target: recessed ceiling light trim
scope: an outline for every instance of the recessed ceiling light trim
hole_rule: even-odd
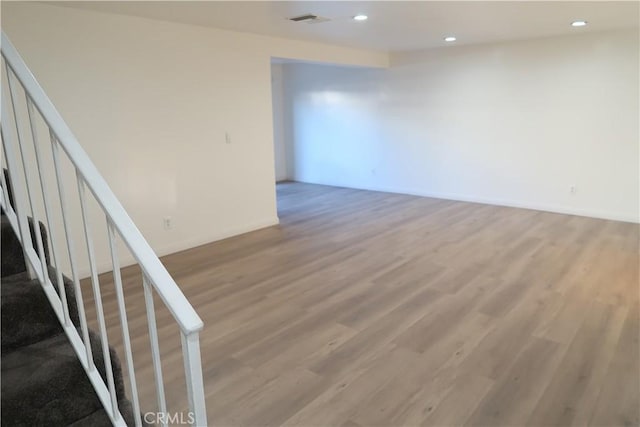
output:
[[[573,21],[571,24],[572,27],[583,27],[587,25],[588,23],[587,21],[583,20],[575,20],[577,21]]]
[[[454,42],[458,39],[454,36],[446,36],[445,38],[444,36],[444,41],[447,42]]]
[[[364,21],[368,19],[368,16],[363,14],[358,14],[354,16],[353,17],[352,19],[356,21]]]

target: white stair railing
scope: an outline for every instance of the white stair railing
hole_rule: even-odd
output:
[[[90,196],[95,200],[105,216],[124,351],[136,427],[141,425],[141,412],[130,337],[116,240],[120,239],[125,244],[142,271],[142,284],[145,301],[158,412],[154,419],[165,425],[172,419],[167,410],[153,297],[154,292],[158,294],[180,327],[189,412],[187,420],[198,426],[207,426],[199,342],[199,332],[203,326],[202,321],[123,208],[3,31],[0,46],[7,90],[2,90],[1,132],[3,155],[2,166],[8,169],[10,179],[6,182],[3,172],[0,203],[20,241],[31,277],[39,280],[58,318],[112,423],[118,426],[126,425],[119,408],[109,351],[109,344],[95,254],[87,203]],[[71,224],[72,220],[68,199],[70,192],[65,186],[60,164],[64,161],[70,162],[76,176],[83,234],[88,254],[90,275],[105,365],[106,383],[96,368],[92,354]],[[74,289],[80,325],[74,325],[70,317],[62,274],[63,258],[68,260]],[[45,159],[36,122],[38,114],[48,132],[55,183],[44,177]],[[35,231],[36,243],[32,242],[29,226],[29,216],[36,231],[42,219],[48,230],[51,253],[50,261],[56,272],[55,278],[50,277],[43,240],[39,232]],[[19,97],[26,103],[26,118],[20,114]],[[61,220],[62,226],[55,228],[54,212]],[[28,149],[34,155],[32,160],[26,157]]]

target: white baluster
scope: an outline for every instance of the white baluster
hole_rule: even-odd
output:
[[[41,160],[40,149],[38,140],[36,127],[34,121],[34,108],[31,100],[26,94],[27,108],[30,127],[35,154],[39,178],[43,197],[45,212],[45,216],[47,224],[50,241],[50,245],[53,264],[55,270],[64,316],[64,320],[66,325],[70,324],[67,296],[62,274],[61,267],[58,261],[60,259],[57,255],[56,242],[56,234],[50,218],[51,204],[49,199],[50,197],[46,183],[43,177],[43,170]]]
[[[79,278],[75,256],[75,248],[71,236],[69,222],[67,214],[68,209],[65,190],[61,173],[59,157],[59,148],[57,139],[50,129],[50,139],[52,146],[52,153],[60,204],[67,250],[70,262],[71,269],[77,307],[87,360],[87,367],[90,372],[95,369],[88,329],[84,304]]]
[[[140,410],[139,399],[135,377],[135,372],[129,332],[126,311],[119,261],[117,254],[116,241],[112,223],[107,216],[107,225],[111,255],[112,260],[114,283],[116,290],[117,301],[122,329],[124,348],[125,346],[125,355],[129,376],[133,405],[133,411],[136,416],[134,417],[136,427],[141,427],[141,422],[139,414]]]
[[[33,223],[33,229],[36,239],[37,251],[43,278],[43,283],[46,284],[49,280],[49,275],[46,256],[45,255],[40,226],[40,222],[29,181],[29,170],[23,148],[24,138],[18,118],[18,114],[16,106],[16,98],[15,89],[10,68],[5,61],[5,68],[9,89],[10,98],[11,102],[18,141],[18,149],[22,162],[27,196],[30,206]]]
[[[2,96],[3,103],[2,104],[3,109],[2,114],[3,120],[0,121],[0,127],[2,134],[3,145],[5,152],[5,159],[7,163],[10,179],[10,183],[14,200],[14,209],[18,220],[19,236],[21,243],[25,261],[30,279],[35,277],[34,272],[31,265],[28,261],[29,257],[27,253],[28,248],[33,248],[31,237],[29,230],[29,223],[25,205],[26,203],[23,199],[25,192],[22,186],[22,180],[15,178],[18,176],[19,164],[16,158],[13,140],[7,128],[6,123],[9,115],[6,103],[6,97]]]
[[[4,169],[4,161],[2,167],[0,171],[0,178],[2,186],[2,195],[3,207],[8,214],[13,212],[15,215],[15,211],[10,201],[8,184],[5,178]],[[0,131],[0,139],[2,140],[3,158],[6,163],[6,158],[7,154],[6,153],[4,139]]]
[[[190,412],[193,414],[194,419],[193,426],[203,426],[207,425],[206,412],[206,407],[204,397],[204,391],[199,340],[199,333],[197,331],[187,334],[181,333],[184,366]]]
[[[163,414],[166,414],[167,410],[165,396],[161,360],[154,305],[152,290],[148,282],[146,275],[143,275],[143,284],[147,315],[150,341],[151,343],[152,359],[153,363],[158,405],[158,411]],[[163,418],[163,426],[167,426],[166,419]]]
[[[103,355],[108,386],[111,397],[111,411],[113,416],[116,417],[118,413],[118,401],[115,388],[113,372],[110,354],[105,320],[95,258],[86,203],[85,186],[81,176],[77,175],[78,188],[84,231],[85,240],[87,248],[90,266],[91,282],[93,287],[95,304],[101,339]]]

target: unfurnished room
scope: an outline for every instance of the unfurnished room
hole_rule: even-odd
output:
[[[287,426],[291,427],[518,426],[640,426],[640,1],[271,1],[1,1],[1,129],[1,423],[8,426]]]

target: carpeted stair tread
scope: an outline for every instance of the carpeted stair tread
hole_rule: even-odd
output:
[[[85,417],[69,425],[68,427],[111,427],[112,424],[106,412],[102,407],[100,409]],[[133,420],[133,409],[131,403],[126,399],[118,402],[118,407],[125,420]],[[144,427],[148,425],[141,417],[141,422]],[[129,421],[127,421],[129,425],[131,425]]]
[[[14,232],[6,215],[2,215],[1,218],[0,240],[2,244],[2,249],[0,271],[4,282],[4,277],[11,276],[26,271],[26,267],[20,242]]]
[[[18,349],[2,357],[1,414],[2,420],[8,422],[13,426],[66,426],[84,420],[99,420],[100,416],[94,413],[104,410],[85,372],[67,338],[63,333],[59,335]],[[126,400],[123,386],[121,368],[115,352],[110,349],[117,394],[120,400]],[[95,333],[91,333],[91,342],[94,361],[102,377],[105,378],[103,357],[99,338]],[[126,423],[133,426],[132,411],[123,411],[123,416],[127,416]]]
[[[21,244],[12,227],[6,215],[1,215],[0,240],[2,244],[0,271],[2,278],[14,275],[26,271],[26,267]],[[44,253],[48,264],[50,264],[50,260],[47,235],[45,225],[41,221],[39,226],[43,243]],[[33,246],[37,253],[37,244],[35,236],[32,218],[29,218],[29,227]]]
[[[11,206],[15,206],[14,202],[12,185],[11,187],[10,182],[10,177],[8,171],[8,169],[4,168],[3,167],[3,172],[5,180],[7,184],[7,189],[8,201]]]
[[[37,279],[29,280],[26,272],[2,278],[0,290],[0,324],[2,338],[1,349],[3,355],[16,349],[62,333],[63,331],[58,319],[49,302],[42,287]],[[69,279],[64,279],[70,318],[75,325],[79,326],[77,307],[73,285]],[[54,288],[58,291],[55,269],[49,268],[49,274],[54,284]]]

